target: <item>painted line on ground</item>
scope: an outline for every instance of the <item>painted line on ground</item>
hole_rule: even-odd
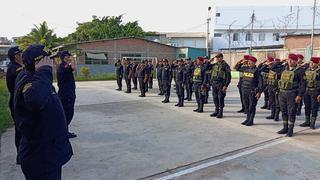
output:
[[[169,180],[175,178],[201,170],[218,164],[228,161],[244,156],[255,153],[255,152],[271,147],[276,145],[281,144],[289,140],[290,139],[284,139],[277,141],[273,142],[248,150],[223,158],[219,159],[209,162],[192,167],[175,173],[165,176],[155,179],[158,180]]]

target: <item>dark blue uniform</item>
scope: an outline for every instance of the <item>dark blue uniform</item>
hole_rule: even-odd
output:
[[[52,84],[53,80],[52,73],[52,68],[48,66],[43,66],[35,72],[26,71],[21,73],[17,79],[14,102],[15,116],[18,128],[22,135],[19,152],[21,160],[21,167],[26,179],[31,180],[53,179],[57,180],[61,179],[61,167],[70,160],[73,153],[71,145],[68,138],[67,122],[66,121],[64,111],[60,100]]]
[[[131,64],[132,72],[132,80],[134,87],[132,89],[136,90],[137,88],[137,76],[136,72],[137,68],[138,65],[135,63],[133,64]]]
[[[58,94],[63,106],[67,123],[69,125],[74,115],[74,108],[76,96],[75,90],[76,88],[75,81],[73,73],[74,70],[72,69],[71,65],[64,61],[62,61],[57,70],[57,80],[59,89]]]
[[[187,79],[186,76],[186,71],[184,66],[183,65],[176,67],[176,76],[175,74],[176,80],[176,91],[178,98],[178,104],[177,102],[176,106],[183,107],[184,105],[184,93]]]
[[[149,78],[148,83],[149,83],[148,88],[152,89],[153,87],[153,74],[154,68],[153,64],[148,64],[149,68],[149,76],[148,80]]]
[[[123,66],[123,70],[124,68],[123,72],[124,74],[123,73],[127,87],[127,89],[126,93],[131,93],[131,82],[132,72],[132,68],[130,64],[127,64]]]
[[[164,64],[162,71],[162,84],[165,97],[164,103],[168,103],[169,102],[171,87],[172,75],[172,71],[169,65],[165,66]]]
[[[123,67],[120,62],[118,62],[115,64],[116,70],[115,69],[116,73],[116,77],[118,88],[117,90],[121,91],[122,89],[122,85],[123,71]]]
[[[19,64],[15,62],[10,62],[8,66],[6,77],[7,88],[8,88],[10,95],[9,104],[10,112],[15,124],[15,146],[16,144],[17,153],[18,153],[20,141],[21,139],[21,134],[17,128],[16,123],[14,116],[14,100],[15,82],[18,75],[21,71],[22,70],[22,66]],[[19,165],[19,158],[17,155],[17,162]]]
[[[192,100],[193,84],[193,74],[195,67],[193,63],[191,61],[191,63],[186,65],[186,91],[187,97],[184,99],[190,101]]]
[[[201,113],[203,112],[203,108],[205,99],[205,92],[206,92],[205,88],[207,82],[205,74],[206,69],[205,68],[203,65],[197,65],[194,70],[193,77],[193,90],[195,93],[197,104],[197,109],[194,110],[194,112],[198,112]]]
[[[162,83],[162,73],[163,65],[161,64],[157,64],[156,69],[157,67],[157,76],[159,91],[160,91],[158,95],[164,95]]]
[[[148,72],[147,72],[148,70],[146,66],[146,64],[142,63],[143,64],[139,64],[137,70],[137,74],[139,82],[140,91],[141,93],[140,97],[145,97],[146,89],[146,85],[148,82],[147,83],[148,77]]]

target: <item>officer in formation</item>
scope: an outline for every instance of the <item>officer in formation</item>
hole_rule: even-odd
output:
[[[164,103],[169,103],[170,101],[169,102],[171,88],[172,74],[172,70],[167,59],[164,59],[163,61],[162,76],[161,74],[162,82],[162,86],[165,97],[165,99],[161,102]]]
[[[184,61],[182,59],[178,61],[178,64],[176,68],[176,76],[175,74],[176,80],[176,91],[178,98],[178,103],[174,106],[183,107],[184,105],[184,97],[187,78],[186,77],[186,70],[184,65]]]
[[[22,59],[22,50],[20,50],[18,46],[17,46],[10,48],[8,52],[8,56],[10,60],[10,62],[8,65],[8,67],[6,75],[6,79],[7,87],[9,91],[10,95],[9,103],[9,107],[11,114],[11,116],[14,122],[15,128],[15,144],[17,151],[16,163],[20,165],[20,159],[18,156],[19,147],[21,138],[21,134],[19,130],[18,129],[18,125],[15,119],[14,114],[14,101],[15,83],[16,79],[19,73],[21,72],[23,64]]]
[[[226,95],[227,89],[231,81],[231,71],[230,67],[223,59],[223,54],[219,53],[219,54],[215,56],[214,60],[210,66],[211,72],[210,77],[212,88],[212,94],[215,107],[215,111],[209,116],[213,117],[222,118],[223,116],[223,109],[225,104],[224,101]]]
[[[204,68],[206,69],[205,73],[205,77],[206,81],[205,87],[204,91],[205,89],[205,95],[204,104],[208,104],[209,94],[210,89],[211,91],[211,84],[210,80],[211,78],[211,74],[212,70],[208,67],[210,67],[210,62],[207,56],[205,56],[204,59]]]
[[[271,113],[271,115],[266,117],[266,119],[274,119],[274,121],[279,121],[280,108],[279,99],[279,92],[278,83],[280,79],[283,68],[282,62],[280,62],[280,59],[277,59],[272,57],[268,57],[268,65],[267,63],[268,68],[268,72],[266,84],[267,87],[269,92],[269,102]]]
[[[245,108],[243,100],[242,88],[243,76],[243,72],[240,71],[239,74],[239,80],[237,86],[240,98],[241,105],[241,109],[238,111],[236,112],[241,113],[245,113],[245,111],[246,113]],[[246,61],[243,61],[242,66],[242,67],[246,66]],[[248,55],[245,55],[244,58],[246,60],[248,59]],[[235,69],[237,68],[237,64],[232,68]]]
[[[189,58],[187,59],[186,60],[186,67],[185,65],[186,71],[186,96],[185,100],[190,101],[192,100],[193,86],[193,75],[195,67],[193,62],[192,62],[190,58]]]
[[[132,89],[135,90],[137,90],[137,83],[138,85],[137,79],[137,75],[136,70],[138,65],[136,61],[133,59],[131,61],[131,65],[132,73],[131,73],[133,85],[134,85]]]
[[[121,61],[122,60],[118,60],[115,64],[116,70],[116,77],[118,88],[118,89],[115,90],[122,91],[122,85],[123,71],[123,67]]]
[[[163,61],[161,60],[157,63],[156,67],[157,71],[157,77],[159,90],[159,94],[157,95],[164,95],[162,83],[162,77]]]
[[[296,54],[298,58],[298,66],[306,71],[309,67],[309,64],[304,62],[304,56],[301,54]],[[297,111],[297,115],[299,116],[301,115],[301,111],[303,106],[304,97],[302,97],[302,99],[300,103],[298,105]]]
[[[60,57],[61,62],[58,66],[57,71],[57,81],[59,89],[58,94],[62,104],[64,111],[66,119],[66,120],[68,127],[73,118],[74,114],[74,107],[76,98],[76,94],[75,92],[76,88],[75,81],[73,73],[76,69],[76,64],[73,58],[69,52],[67,51],[61,51],[63,52],[58,52],[58,56]],[[77,135],[68,131],[68,136],[69,138],[73,138],[77,137]]]
[[[206,93],[205,86],[206,85],[205,72],[206,70],[203,64],[204,62],[204,58],[200,57],[199,56],[196,60],[196,64],[193,75],[193,90],[195,93],[195,95],[197,103],[197,109],[194,110],[194,112],[202,113],[203,111],[204,104],[205,98],[205,91]]]
[[[297,55],[293,54],[289,54],[288,60],[283,72],[281,73],[281,77],[279,81],[279,85],[280,93],[279,92],[280,109],[282,114],[283,124],[283,128],[277,133],[281,134],[285,134],[289,137],[293,136],[293,130],[296,119],[297,107],[298,104],[301,103],[302,97],[304,96],[306,89],[306,80],[305,73],[304,69],[297,65],[299,59]]]
[[[21,167],[25,177],[28,180],[39,180],[46,179],[61,180],[61,174],[62,166],[68,162],[73,154],[71,145],[69,141],[67,122],[63,107],[60,99],[53,85],[53,78],[52,71],[53,61],[49,57],[50,54],[44,50],[44,46],[40,45],[33,45],[24,50],[22,57],[24,66],[24,70],[20,72],[16,80],[14,96],[14,117],[16,125],[21,135],[19,150],[19,156],[21,163]]]
[[[299,126],[303,127],[310,127],[311,129],[315,129],[315,124],[317,117],[320,98],[320,71],[319,64],[320,58],[314,57],[312,58],[311,58],[309,66],[305,72],[307,84],[307,88],[306,92],[304,96],[305,110],[305,122]]]
[[[148,62],[149,61],[145,60],[137,66],[137,70],[136,70],[137,75],[141,94],[140,93],[139,97],[145,97],[146,91],[146,86],[148,82],[148,66],[147,68],[148,64]]]
[[[149,74],[148,83],[148,87],[149,89],[153,89],[153,81],[154,75],[153,77],[154,67],[152,61],[153,60],[149,60],[148,62]]]
[[[272,57],[272,60],[270,56],[270,59],[268,59],[262,63],[259,64],[258,67],[260,69],[263,80],[264,85],[265,84],[267,83],[268,73],[269,69],[267,64],[265,64],[265,62],[272,61],[273,59]],[[262,109],[266,109],[270,110],[269,101],[269,93],[268,88],[266,85],[264,91],[263,89],[264,101],[264,105],[260,108]]]
[[[124,93],[131,93],[131,84],[132,70],[132,66],[129,61],[128,59],[124,59],[123,64],[124,62],[123,69],[123,74],[124,72],[123,76],[124,76],[127,88],[127,91]]]
[[[243,124],[242,125],[250,126],[254,125],[254,117],[255,117],[257,101],[258,101],[264,89],[262,76],[261,75],[260,69],[256,67],[256,64],[257,60],[255,57],[251,56],[245,56],[244,59],[240,60],[236,65],[236,70],[243,72],[243,77],[241,87],[242,94],[244,106],[245,108],[245,112],[247,116],[245,121],[241,123]]]

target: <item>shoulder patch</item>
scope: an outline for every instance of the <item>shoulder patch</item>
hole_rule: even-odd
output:
[[[16,72],[18,72],[22,70],[23,68],[24,67],[20,67],[16,69]]]
[[[23,88],[22,94],[23,93],[25,93],[28,89],[32,87],[32,83],[27,83]]]

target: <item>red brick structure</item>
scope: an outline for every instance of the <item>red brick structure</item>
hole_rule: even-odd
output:
[[[304,49],[309,46],[311,45],[311,35],[309,34],[300,34],[296,35],[290,35],[284,36],[285,38],[285,48],[291,50],[300,49]],[[314,38],[314,48],[319,48],[320,46],[320,35],[315,35]]]
[[[177,48],[175,47],[139,38],[120,38],[116,39],[101,40],[88,42],[83,42],[76,44],[74,44],[77,51],[79,64],[114,64],[115,61],[124,57],[156,57],[159,59],[167,58],[166,59],[172,60],[176,59]],[[88,61],[91,57],[95,57],[99,59],[99,55],[104,54],[108,60],[100,63]]]

